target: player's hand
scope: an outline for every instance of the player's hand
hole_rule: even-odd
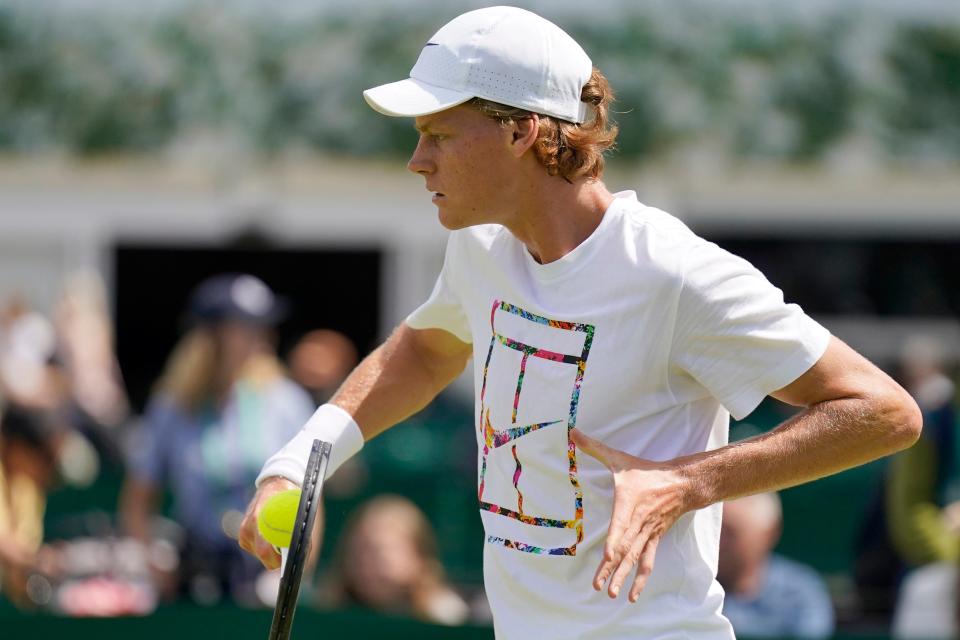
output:
[[[281,564],[281,557],[272,544],[263,539],[259,531],[257,521],[262,505],[274,494],[285,490],[297,488],[296,484],[282,477],[271,477],[262,482],[248,506],[241,524],[238,539],[241,548],[258,558],[267,569],[278,569]]]
[[[604,464],[613,473],[614,487],[613,511],[605,545],[603,558],[594,576],[593,587],[600,592],[606,583],[608,596],[616,598],[629,575],[637,567],[629,594],[630,602],[636,602],[653,569],[657,547],[664,533],[688,510],[687,480],[667,463],[657,463],[641,459],[610,447],[574,428],[570,434],[576,446]]]

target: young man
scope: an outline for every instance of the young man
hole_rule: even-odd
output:
[[[240,543],[269,566],[278,566],[277,554],[257,536],[255,518],[264,499],[301,478],[312,437],[334,441],[332,468],[361,448],[363,442],[424,407],[474,357],[480,505],[485,531],[485,583],[499,638],[733,637],[721,612],[722,590],[715,581],[722,500],[806,482],[893,452],[914,442],[921,426],[916,406],[897,384],[802,313],[748,263],[697,237],[675,218],[639,203],[632,192],[611,194],[600,179],[604,153],[616,135],[607,120],[610,87],[578,44],[552,23],[519,8],[493,7],[460,15],[427,42],[408,79],[364,92],[368,103],[387,115],[414,117],[421,138],[407,168],[423,176],[443,225],[452,230],[441,275],[431,297],[355,370],[329,404],[320,408],[301,434],[266,463],[245,520]],[[767,395],[806,409],[771,433],[726,447],[729,415],[744,417]]]

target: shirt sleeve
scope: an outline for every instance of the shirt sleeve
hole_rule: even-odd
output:
[[[430,297],[406,318],[405,323],[413,329],[442,329],[452,334],[464,343],[473,344],[472,336],[468,319],[457,292],[458,281],[457,270],[461,250],[459,246],[458,234],[454,232],[449,235],[443,266]]]
[[[782,293],[748,262],[707,241],[700,240],[689,247],[682,269],[682,282],[677,304],[677,317],[671,353],[672,362],[690,375],[719,400],[736,419],[744,418],[769,394],[791,383],[817,362],[829,345],[830,333],[794,304],[785,304]]]

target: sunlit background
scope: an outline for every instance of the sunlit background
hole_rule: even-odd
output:
[[[361,100],[362,89],[404,77],[432,32],[477,2],[164,1],[0,0],[0,408],[27,408],[20,448],[0,431],[0,538],[22,540],[20,550],[0,550],[0,635],[6,637],[163,638],[189,630],[189,637],[265,638],[276,581],[262,575],[241,590],[219,573],[223,567],[191,565],[171,483],[157,483],[149,530],[133,531],[123,507],[132,461],[144,450],[144,412],[186,327],[192,290],[204,279],[223,272],[254,274],[282,298],[287,312],[274,335],[278,363],[320,402],[356,356],[366,354],[432,290],[446,240],[422,183],[403,166],[417,139],[410,121],[377,115]],[[960,457],[955,388],[960,360],[960,5],[955,1],[553,1],[517,3],[554,21],[578,40],[614,86],[620,135],[605,178],[610,190],[635,189],[643,202],[668,210],[708,238],[754,262],[792,300],[907,386],[926,411],[926,434],[918,450],[781,493],[783,534],[770,538],[776,554],[813,569],[829,598],[830,628],[808,637],[956,637],[960,550]],[[470,380],[461,380],[426,411],[369,444],[328,489],[324,543],[295,625],[295,637],[493,638],[481,580],[482,533],[475,500],[475,457]],[[377,502],[374,506],[425,515],[442,569],[446,608],[434,614],[407,603],[379,607],[340,585],[363,550],[340,535],[350,521],[358,538],[365,526],[355,510],[382,493],[400,494],[416,504]],[[769,430],[791,413],[770,400],[730,430],[733,440]],[[26,441],[47,465],[27,488],[13,480]],[[224,539],[236,534],[237,510],[220,514]]]

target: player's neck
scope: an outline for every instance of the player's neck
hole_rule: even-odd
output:
[[[601,180],[579,180],[571,184],[560,178],[551,178],[542,184],[534,184],[520,196],[517,213],[504,225],[525,245],[532,256],[543,265],[558,260],[584,242],[597,228],[613,198]]]

